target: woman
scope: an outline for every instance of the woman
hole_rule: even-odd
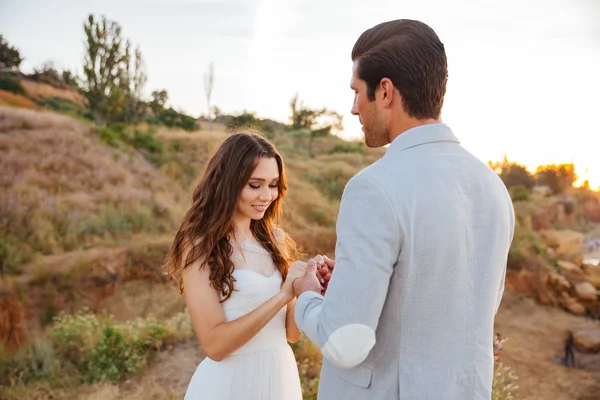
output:
[[[302,335],[294,321],[295,296],[292,284],[294,279],[305,275],[306,263],[293,261],[297,255],[294,241],[275,224],[281,213],[281,202],[286,192],[286,179],[283,160],[272,144],[257,134],[242,132],[233,134],[227,138],[209,161],[193,195],[193,204],[185,216],[170,250],[165,267],[169,275],[178,279],[196,332],[207,358],[200,364],[192,378],[185,396],[186,400],[264,399],[301,400],[302,395],[297,367],[293,353],[287,342],[296,342]]]

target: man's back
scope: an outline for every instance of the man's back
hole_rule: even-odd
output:
[[[372,378],[361,388],[348,388],[348,395],[353,398],[386,399],[490,399],[493,370],[493,318],[502,295],[507,256],[514,228],[512,203],[503,184],[492,170],[461,147],[449,128],[441,123],[412,129],[399,136],[390,146],[384,158],[361,172],[353,180],[374,180],[391,203],[395,214],[389,216],[389,225],[380,227],[393,234],[399,225],[401,241],[399,255],[392,274],[376,333],[376,344],[362,364],[346,371],[324,361],[324,376],[339,376],[346,381],[366,382],[366,368],[372,369]],[[322,398],[343,398],[339,384],[331,377],[331,387],[323,377],[321,383]],[[335,387],[337,397],[331,391]]]

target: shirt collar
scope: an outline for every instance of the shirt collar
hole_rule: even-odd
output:
[[[396,137],[389,146],[387,152],[400,152],[412,147],[430,143],[441,142],[452,142],[460,144],[460,142],[447,125],[443,123],[437,123],[435,124],[428,124],[409,129]]]

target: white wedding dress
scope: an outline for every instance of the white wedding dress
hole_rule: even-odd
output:
[[[191,379],[184,400],[302,400],[300,381],[295,357],[286,339],[286,306],[260,331],[260,332],[244,345],[218,363],[206,357],[200,364]],[[233,275],[236,280],[234,284],[235,290],[230,298],[222,304],[226,321],[232,321],[252,311],[279,292],[282,281],[282,276],[275,266],[270,255],[264,248],[254,241],[246,240],[239,245],[232,240],[233,251],[232,260],[235,266]]]

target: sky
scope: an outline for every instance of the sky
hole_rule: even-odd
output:
[[[128,0],[80,1],[0,0],[0,33],[25,56],[21,70],[28,72],[50,60],[59,68],[68,68],[81,72],[84,52],[83,22],[90,13],[116,21],[123,27],[122,34],[141,48],[148,77],[145,94],[158,89],[167,89],[172,107],[196,116],[207,112],[203,76],[210,63],[214,63],[215,79],[212,100],[224,113],[255,112],[260,117],[287,122],[290,112],[289,102],[297,92],[305,105],[312,108],[326,107],[343,114],[344,138],[361,138],[362,134],[358,118],[350,114],[353,94],[349,87],[352,68],[350,53],[355,41],[363,31],[381,22],[401,18],[418,19],[432,26],[445,46],[448,58],[449,79],[442,118],[453,130],[465,148],[484,161],[507,159],[524,164],[532,171],[540,164],[574,162],[578,174],[595,188],[600,187],[600,132],[595,116],[600,114],[600,0],[415,0],[411,1],[351,0]]]

